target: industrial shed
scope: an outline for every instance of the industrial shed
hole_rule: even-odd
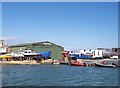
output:
[[[30,43],[20,44],[9,46],[9,52],[22,52],[26,49],[32,49],[36,52],[42,52],[51,51],[52,53],[51,54],[51,58],[54,59],[59,59],[63,56],[61,55],[64,49],[64,48],[51,42],[47,41],[43,42],[38,42]]]

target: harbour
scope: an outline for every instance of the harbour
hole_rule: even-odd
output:
[[[71,51],[64,50],[64,47],[62,47],[53,43],[49,42],[48,42],[28,43],[25,48],[25,45],[23,51],[22,50],[24,43],[21,47],[21,45],[12,46],[12,49],[10,45],[10,47],[5,47],[3,40],[1,43],[1,48],[3,48],[3,45],[5,50],[0,50],[5,52],[0,54],[0,64],[2,67],[1,73],[2,75],[2,86],[51,86],[118,86],[118,74],[120,63],[119,65],[120,59],[115,57],[111,58],[112,53],[110,53],[110,56],[104,56],[107,54],[103,54],[103,50],[80,50],[79,52]],[[116,52],[113,52],[118,56],[117,52],[120,50],[118,48]],[[42,46],[38,47],[36,47],[40,44]],[[46,44],[45,45],[45,46],[42,45]],[[112,76],[112,77],[109,76],[113,75]]]
[[[120,53],[118,53],[120,49],[118,48],[113,48],[113,50],[109,50],[109,53],[108,53],[107,49],[105,53],[105,49],[97,49],[95,50],[91,49],[87,50],[83,49],[79,51],[73,51],[65,50],[64,47],[61,46],[54,43],[48,41],[42,42],[37,42],[21,44],[16,45],[12,46],[8,46],[8,44],[3,40],[1,40],[0,43],[1,48],[0,53],[1,53],[0,58],[0,64],[54,64],[60,65],[58,64],[66,64],[71,65],[75,64],[81,66],[95,66],[93,65],[99,66],[94,63],[106,62],[110,62],[109,65],[119,66],[119,57],[118,59],[119,54]],[[102,66],[107,64],[109,63],[105,63],[100,66]]]
[[[0,87],[4,88],[8,87],[17,88],[22,87],[29,88],[35,87],[39,88],[48,87],[67,87],[65,88],[72,87],[88,87],[95,88],[99,86],[105,88],[112,87],[110,88],[115,88],[120,86],[120,79],[119,75],[120,67],[120,51],[118,35],[118,11],[119,5],[118,7],[118,2],[109,2],[111,3],[105,2],[86,2],[67,1],[53,2],[51,1],[39,2],[31,0],[30,2],[24,1],[26,2],[16,2],[9,0],[9,2],[5,1],[1,2],[0,4],[2,8],[0,8],[1,16],[1,26],[0,49],[0,65],[1,67],[0,72],[0,76],[1,80],[0,83]]]

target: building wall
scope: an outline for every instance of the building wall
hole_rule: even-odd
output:
[[[62,57],[62,53],[64,49],[62,47],[54,46],[53,44],[52,53],[52,57],[55,57],[52,59],[61,59]]]
[[[93,58],[96,57],[102,57],[103,55],[102,54],[102,50],[95,50],[94,53]]]
[[[9,48],[9,52],[23,52],[26,48],[26,46],[20,46],[18,47],[11,47]]]

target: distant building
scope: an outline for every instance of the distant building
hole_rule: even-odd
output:
[[[6,54],[8,51],[8,45],[4,40],[0,40],[0,54]]]
[[[97,48],[97,50],[104,50],[106,48]]]
[[[112,48],[112,52],[116,52],[116,53],[120,52],[120,48]]]
[[[111,52],[111,48],[105,48],[104,50],[108,52]]]
[[[99,57],[103,57],[102,52],[103,54],[102,50],[94,50],[88,49],[90,50],[80,50],[81,55],[87,55],[91,56],[91,58]]]

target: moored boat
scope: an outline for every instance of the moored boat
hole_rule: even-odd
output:
[[[25,56],[35,56],[39,54],[37,53],[35,53],[34,50],[30,49],[26,49],[24,52],[20,52]]]
[[[0,59],[6,59],[4,58],[11,59],[12,57],[12,55],[10,54],[3,54],[5,55],[0,55]]]
[[[99,62],[95,63],[95,66],[102,67],[116,67],[116,65],[108,64],[104,64],[103,62],[101,63],[97,63]]]
[[[55,60],[51,63],[54,65],[59,65],[60,63],[60,61],[59,60]]]
[[[70,65],[73,66],[86,66],[86,64],[82,62],[77,61],[74,61],[70,62]]]

